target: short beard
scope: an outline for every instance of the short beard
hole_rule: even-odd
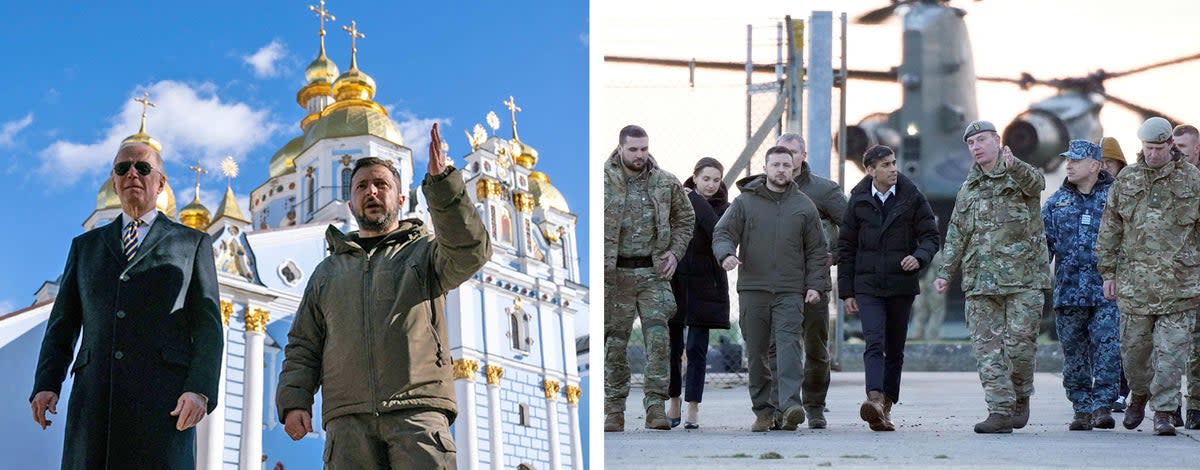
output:
[[[388,228],[397,218],[397,214],[390,212],[386,212],[376,221],[370,221],[363,210],[361,213],[356,212],[354,215],[361,230],[362,229],[373,232],[380,232]]]
[[[627,169],[634,172],[639,172],[645,169],[646,163],[644,160],[640,168],[635,168],[632,163],[628,161],[623,157],[621,157],[621,161],[623,166]]]

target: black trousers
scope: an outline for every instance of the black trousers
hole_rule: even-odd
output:
[[[866,346],[863,357],[865,370],[865,387],[867,392],[880,391],[894,403],[899,401],[899,393],[908,325],[915,296],[909,295],[882,297],[859,294],[854,297],[858,305]]]
[[[686,328],[686,345],[687,363],[686,378],[681,381],[681,359],[685,349],[685,324],[669,324],[670,359],[668,396],[672,398],[681,396],[682,383],[686,381],[686,394],[683,401],[692,402],[701,402],[704,387],[707,355],[709,340],[709,328],[690,326]]]

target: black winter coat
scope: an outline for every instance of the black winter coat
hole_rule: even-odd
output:
[[[859,294],[881,297],[919,294],[919,273],[928,266],[941,244],[934,215],[926,198],[905,175],[899,174],[896,186],[896,193],[887,200],[887,216],[883,217],[883,208],[871,192],[873,182],[870,176],[865,177],[852,189],[846,212],[842,220],[837,247],[839,297],[843,299]],[[920,262],[920,269],[906,272],[900,267],[901,260],[911,254]]]
[[[683,186],[694,189],[687,194],[696,215],[695,232],[683,258],[679,263],[671,283],[678,309],[676,315],[671,318],[670,323],[714,329],[730,329],[729,312],[730,305],[727,273],[716,260],[711,249],[713,231],[718,220],[729,206],[727,190],[723,182],[712,199],[707,200],[696,191],[694,181],[689,177]]]

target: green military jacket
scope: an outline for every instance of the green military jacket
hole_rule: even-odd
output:
[[[1110,189],[1096,246],[1099,270],[1104,279],[1116,281],[1119,309],[1123,314],[1150,315],[1170,314],[1200,307],[1200,232],[1197,225],[1200,214],[1200,170],[1184,161],[1172,161],[1157,170],[1140,161],[1123,171]]]
[[[802,162],[800,173],[793,178],[800,191],[810,198],[817,209],[820,216],[822,229],[831,252],[837,242],[842,219],[847,207],[848,201],[841,186],[835,181],[812,173],[811,168],[807,162]]]
[[[670,173],[656,166],[652,157],[647,164],[650,197],[654,210],[652,214],[645,214],[646,222],[655,225],[654,245],[651,251],[656,270],[662,261],[658,257],[668,251],[673,252],[677,260],[681,260],[693,235],[695,220],[695,213],[678,179]],[[621,225],[625,212],[623,202],[626,189],[626,179],[619,155],[614,151],[606,162],[604,168],[605,181],[604,188],[604,270],[606,278],[615,270]]]
[[[966,295],[1002,295],[1026,290],[1051,288],[1044,223],[1040,214],[1040,194],[1045,186],[1044,176],[1034,166],[1015,158],[1010,165],[1002,155],[991,172],[984,172],[978,164],[974,164],[957,195],[937,277],[948,280],[961,268],[963,275],[962,288]]]

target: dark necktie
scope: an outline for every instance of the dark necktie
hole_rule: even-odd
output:
[[[137,238],[137,229],[144,224],[140,219],[136,219],[125,226],[123,238],[123,251],[127,258],[127,261],[132,259],[136,254],[139,244]]]

